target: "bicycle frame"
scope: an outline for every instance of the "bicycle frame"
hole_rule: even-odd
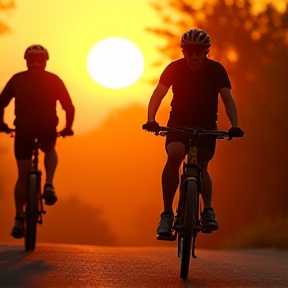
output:
[[[42,171],[38,169],[39,157],[39,144],[38,139],[35,139],[35,142],[32,157],[32,163],[31,170],[29,173],[29,175],[36,175],[37,181],[37,187],[38,211],[38,215],[37,222],[40,224],[44,223],[43,222],[42,218],[42,214],[46,214],[46,211],[43,210],[43,200],[41,194],[41,183]]]
[[[26,206],[25,213],[26,224],[25,247],[26,252],[30,251],[34,251],[36,243],[37,224],[43,224],[42,215],[47,213],[43,209],[43,202],[41,194],[41,180],[42,172],[38,168],[39,144],[38,139],[35,139],[34,149],[33,147],[32,162],[31,169],[28,175],[27,184]]]

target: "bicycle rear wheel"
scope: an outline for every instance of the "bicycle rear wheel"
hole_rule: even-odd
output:
[[[191,254],[192,241],[194,241],[193,234],[192,236],[194,226],[196,225],[197,217],[197,185],[196,181],[189,181],[187,185],[187,195],[185,201],[184,227],[181,247],[180,264],[180,276],[182,279],[186,279],[188,275],[189,266]]]
[[[25,246],[25,250],[26,252],[31,251],[29,250],[34,251],[36,242],[37,218],[38,219],[38,182],[37,175],[33,173],[30,173],[28,179],[28,186],[26,200],[26,225]]]

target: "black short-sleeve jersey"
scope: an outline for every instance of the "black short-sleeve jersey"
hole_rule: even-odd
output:
[[[58,118],[56,114],[56,102],[59,101],[64,109],[69,115],[69,119],[73,119],[74,107],[68,92],[62,80],[54,74],[44,70],[34,69],[29,70],[15,74],[8,82],[0,95],[0,114],[13,98],[15,98],[15,114],[16,118],[14,123],[16,126],[20,123],[32,123],[40,121],[50,123],[56,126],[58,122]]]
[[[224,67],[219,62],[206,58],[202,72],[193,72],[188,66],[186,60],[182,58],[171,63],[166,67],[161,76],[159,82],[167,87],[172,86],[173,97],[171,103],[171,111],[170,115],[181,119],[187,123],[196,124],[208,124],[217,121],[218,105],[218,95],[221,88],[227,87],[231,89],[231,84],[227,73]]]

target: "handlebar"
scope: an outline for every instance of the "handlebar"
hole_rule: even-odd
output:
[[[14,132],[17,130],[13,128],[8,128],[8,130],[2,131],[0,131],[1,134],[1,132],[5,133],[10,134],[12,138],[14,136]],[[63,138],[67,136],[73,136],[71,135],[64,135],[64,137],[61,133],[61,131],[57,131],[57,137],[63,137]]]
[[[173,132],[174,133],[183,134],[190,138],[195,138],[200,137],[206,135],[210,135],[214,136],[218,139],[221,139],[232,140],[233,137],[229,135],[229,132],[225,130],[208,130],[198,127],[192,127],[194,128],[186,127],[170,127],[160,126],[160,131],[153,133],[157,136],[165,136],[169,133]]]

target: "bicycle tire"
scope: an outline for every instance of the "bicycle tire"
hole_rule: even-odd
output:
[[[180,278],[186,279],[188,275],[191,253],[192,241],[194,240],[192,236],[194,226],[195,226],[197,219],[197,185],[196,181],[189,181],[187,184],[187,194],[185,204],[184,227],[183,234],[183,238],[180,261]]]
[[[28,179],[28,185],[26,200],[26,225],[25,246],[25,250],[26,252],[31,251],[29,250],[34,251],[36,242],[37,223],[38,213],[38,179],[37,175],[33,173],[34,174],[30,173]]]

